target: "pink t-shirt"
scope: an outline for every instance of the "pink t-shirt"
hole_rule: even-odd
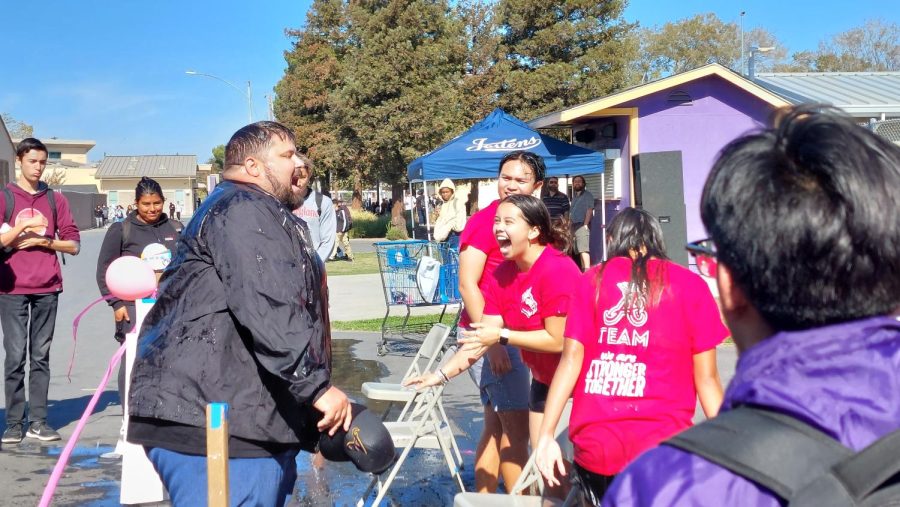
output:
[[[484,282],[488,277],[504,259],[501,253],[493,231],[494,219],[501,200],[495,200],[490,205],[471,216],[460,236],[460,253],[469,247],[476,248],[488,256],[478,286],[483,290]],[[459,327],[467,327],[471,322],[466,311],[462,314]]]
[[[592,472],[605,475],[614,475],[645,450],[691,425],[697,396],[693,380],[693,356],[717,346],[730,334],[723,324],[716,304],[707,285],[699,276],[672,262],[651,259],[647,267],[651,282],[662,283],[664,288],[656,304],[640,301],[627,311],[625,293],[631,274],[632,262],[629,258],[617,257],[607,262],[603,271],[599,301],[597,297],[597,277],[600,266],[591,269],[584,275],[571,306],[565,336],[578,341],[584,346],[584,359],[574,391],[569,431],[575,450],[575,462]]]
[[[520,331],[530,331],[544,329],[544,318],[568,315],[572,290],[582,274],[571,258],[548,245],[527,272],[521,272],[513,261],[505,261],[497,267],[483,285],[485,303],[484,315],[500,315],[508,329]],[[521,353],[523,361],[530,367],[534,379],[547,385],[551,383],[561,354],[535,352],[522,349]]]

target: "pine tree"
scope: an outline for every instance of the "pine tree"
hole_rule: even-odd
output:
[[[394,182],[401,181],[408,163],[446,140],[449,133],[461,132],[466,122],[461,105],[459,82],[462,76],[466,53],[462,23],[451,16],[446,0],[359,0],[350,3],[347,53],[343,61],[343,84],[333,104],[332,120],[361,147],[361,157],[356,168],[370,179]]]
[[[628,33],[636,26],[625,22],[622,16],[626,0],[562,0],[549,6],[543,0],[499,0],[496,12],[503,39],[506,64],[510,67],[502,91],[501,102],[509,112],[526,119],[605,95],[627,84],[629,65],[635,56],[636,48]]]
[[[329,117],[333,96],[342,83],[341,61],[346,51],[346,8],[343,0],[314,0],[307,16],[307,22],[304,28],[288,31],[288,35],[295,39],[293,49],[284,53],[288,65],[284,75],[275,88],[277,96],[274,103],[274,108],[277,119],[294,130],[297,140],[298,149],[309,154],[314,161],[317,173],[322,176],[334,170],[339,174],[353,164],[354,152],[348,140],[341,138],[339,126],[335,125]]]

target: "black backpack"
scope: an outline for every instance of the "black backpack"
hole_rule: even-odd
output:
[[[799,507],[900,505],[900,430],[889,433],[859,452],[847,448],[831,437],[794,417],[757,407],[741,406],[685,431],[662,443],[699,456],[768,489],[789,505]]]

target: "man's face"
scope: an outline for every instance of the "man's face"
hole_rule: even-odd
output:
[[[584,190],[585,186],[585,182],[583,178],[581,177],[577,177],[572,180],[573,188],[576,192],[581,192]]]
[[[554,194],[558,192],[558,179],[556,178],[549,178],[547,181],[548,190],[552,193],[554,193]]]
[[[300,184],[301,173],[300,168],[302,161],[297,157],[295,144],[290,141],[276,136],[272,141],[262,161],[262,165],[264,176],[264,189],[274,195],[279,201],[293,209],[302,203]]]
[[[498,180],[498,194],[501,200],[513,194],[531,195],[535,190],[540,188],[541,184],[535,181],[535,175],[530,166],[519,160],[508,160],[501,168]]]
[[[452,198],[453,194],[454,193],[452,189],[444,187],[439,190],[439,193],[442,200],[446,202],[450,200]]]
[[[36,185],[39,181],[47,165],[48,154],[43,151],[32,149],[27,152],[19,159],[21,167],[21,176],[32,185]]]

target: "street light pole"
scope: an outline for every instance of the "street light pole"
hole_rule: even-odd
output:
[[[184,72],[188,75],[201,76],[214,79],[224,83],[233,88],[246,97],[248,106],[248,119],[251,124],[253,122],[252,118],[253,114],[252,103],[252,93],[251,82],[247,80],[247,87],[246,92],[233,83],[215,75],[188,70]]]
[[[740,11],[740,50],[741,54],[740,59],[740,69],[739,73],[742,75],[746,75],[744,61],[744,49],[745,45],[744,41],[743,22],[744,17],[746,13],[745,11]]]

